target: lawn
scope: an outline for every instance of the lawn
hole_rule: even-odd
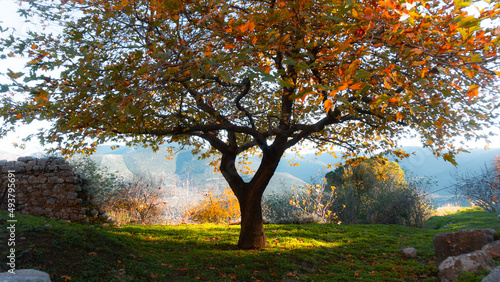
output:
[[[414,280],[437,281],[437,272],[433,260],[432,237],[437,233],[472,228],[493,228],[500,231],[500,225],[496,220],[496,215],[473,209],[464,209],[455,214],[430,218],[425,229],[388,225],[345,225],[323,224],[295,225],[265,225],[269,247],[263,250],[245,251],[236,248],[240,226],[207,224],[199,225],[154,226],[148,225],[128,225],[118,227],[71,223],[30,216],[18,215],[16,229],[16,252],[17,268],[35,268],[48,272],[54,281],[133,281],[137,280],[152,281],[319,281],[410,281]],[[0,211],[0,237],[1,269],[6,272],[7,247],[6,242],[7,230],[6,213]],[[399,250],[411,246],[418,250],[418,257],[414,259],[404,257]]]

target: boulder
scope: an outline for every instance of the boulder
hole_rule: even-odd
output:
[[[493,242],[488,244],[482,247],[484,248],[481,249],[488,251],[489,255],[491,256],[493,260],[499,261],[500,259],[500,241],[495,241]]]
[[[498,266],[494,268],[486,277],[481,280],[481,282],[496,282],[500,281],[500,266]]]
[[[463,230],[454,232],[435,235],[433,239],[434,249],[436,260],[436,265],[438,265],[448,257],[472,252],[477,250],[481,250],[483,246],[494,241],[495,229],[475,229],[473,230]]]
[[[16,274],[9,273],[11,272],[6,272],[0,273],[0,281],[5,282],[49,282],[51,281],[50,277],[48,273],[37,270],[31,269],[18,269],[13,272]]]
[[[495,268],[495,264],[489,255],[487,251],[483,250],[479,250],[467,254],[463,254],[458,256],[453,256],[449,257],[441,263],[438,267],[439,277],[441,282],[457,281],[456,280],[462,272],[469,272],[490,271]]]
[[[416,258],[417,256],[417,250],[414,248],[410,247],[408,248],[402,249],[401,252],[405,257],[410,258]]]

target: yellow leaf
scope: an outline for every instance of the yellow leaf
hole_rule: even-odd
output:
[[[497,74],[499,77],[500,75],[500,71],[494,71],[496,75]]]
[[[358,18],[358,12],[354,9],[352,9],[352,14],[354,18]]]

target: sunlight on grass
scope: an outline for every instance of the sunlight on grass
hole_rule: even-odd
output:
[[[440,207],[435,210],[432,211],[432,216],[443,216],[453,214],[457,212],[462,209],[464,208],[454,204],[448,203],[447,205]]]
[[[19,216],[19,236],[25,240],[16,251],[23,267],[40,269],[50,273],[54,281],[64,281],[60,278],[67,275],[74,281],[124,281],[139,280],[162,281],[226,281],[230,280],[251,281],[291,281],[295,280],[318,281],[381,281],[422,280],[435,281],[437,277],[432,242],[433,236],[441,232],[446,232],[467,228],[500,228],[496,215],[470,208],[460,210],[456,213],[429,218],[428,229],[412,228],[393,225],[347,225],[325,224],[290,225],[266,225],[265,229],[269,247],[261,250],[243,251],[236,248],[240,226],[211,224],[189,225],[129,225],[104,227],[86,224],[78,224],[45,219],[40,217]],[[414,259],[404,257],[400,251],[408,246],[418,249],[418,256]],[[2,226],[0,236],[2,240],[7,234]],[[50,256],[59,259],[47,260]],[[5,225],[5,219],[0,224]]]

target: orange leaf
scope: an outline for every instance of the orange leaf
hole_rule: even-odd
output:
[[[384,7],[390,8],[394,8],[394,3],[392,1],[388,0],[386,1],[379,1],[378,4],[379,6]]]
[[[237,48],[238,47],[230,43],[226,43],[224,47],[224,48],[228,50]]]
[[[255,24],[251,21],[247,21],[246,23],[238,27],[241,32],[253,31],[255,27]]]
[[[349,83],[341,83],[339,87],[338,86],[337,90],[340,91],[347,89],[349,85],[347,84]]]
[[[363,88],[363,84],[365,83],[361,82],[358,82],[358,83],[350,85],[349,88],[353,90],[358,90]]]
[[[325,100],[324,104],[324,108],[326,112],[329,112],[333,107],[333,102],[331,100],[327,99],[328,100]]]
[[[466,97],[468,97],[468,104],[474,98],[478,96],[479,86],[474,84],[470,86],[468,91]]]

